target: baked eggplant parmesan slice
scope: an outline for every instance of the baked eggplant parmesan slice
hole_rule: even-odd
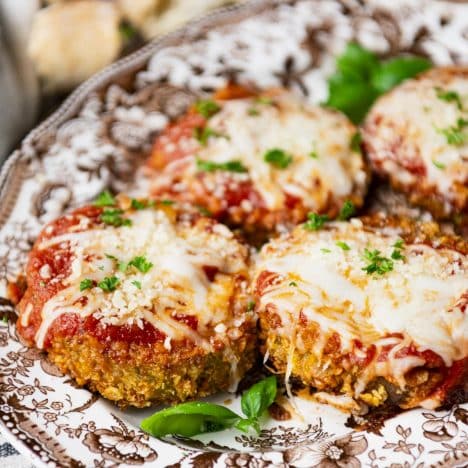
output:
[[[237,87],[218,91],[212,100],[199,101],[182,117],[171,125],[157,137],[147,165],[155,171],[150,171],[152,195],[188,202],[208,210],[218,219],[232,226],[242,226],[246,232],[273,232],[303,221],[309,211],[336,216],[345,201],[350,199],[358,208],[362,203],[367,185],[366,167],[359,149],[353,144],[356,128],[344,115],[331,110],[305,104],[286,91],[274,90],[260,94]]]
[[[435,223],[418,224],[406,219],[392,219],[376,216],[344,222],[328,222],[319,230],[308,230],[306,225],[300,225],[290,234],[276,239],[263,247],[256,265],[254,279],[256,308],[260,321],[260,337],[265,358],[276,371],[285,376],[285,382],[297,382],[313,391],[315,399],[361,414],[373,407],[396,405],[403,409],[416,407],[435,408],[441,405],[466,383],[468,364],[468,244],[460,238],[443,235]]]
[[[363,126],[363,144],[375,171],[389,180],[395,188],[404,192],[412,203],[425,207],[438,218],[468,217],[468,66],[459,67],[437,68],[405,82],[378,100],[371,110]]]
[[[253,363],[256,338],[255,322],[248,308],[248,249],[238,241],[226,227],[210,219],[179,212],[174,205],[123,198],[107,207],[87,206],[62,217],[45,227],[31,251],[27,271],[27,289],[19,304],[18,332],[27,343],[46,350],[52,362],[83,385],[124,407],[128,405],[143,407],[155,403],[177,402],[234,388],[239,379]]]

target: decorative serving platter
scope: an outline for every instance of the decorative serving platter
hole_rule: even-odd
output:
[[[334,59],[352,39],[384,57],[409,52],[429,57],[435,64],[468,63],[468,4],[425,0],[366,1],[350,0],[310,0],[279,2],[262,0],[218,11],[154,42],[88,80],[47,120],[31,132],[3,167],[0,179],[0,319],[0,372],[0,421],[5,437],[38,466],[101,467],[138,465],[184,467],[239,466],[267,467],[391,467],[462,466],[468,463],[468,405],[457,405],[441,411],[416,410],[399,415],[370,432],[356,432],[346,426],[346,416],[332,408],[295,398],[298,416],[282,422],[269,419],[259,437],[233,432],[217,433],[194,440],[149,438],[138,429],[139,422],[155,409],[121,411],[108,402],[77,386],[49,363],[43,353],[23,346],[15,330],[15,311],[6,296],[7,281],[14,281],[22,270],[33,242],[43,224],[93,198],[104,189],[137,193],[145,190],[145,178],[139,167],[157,132],[199,95],[205,94],[234,80],[263,87],[284,86],[311,102],[322,102],[326,96],[326,78],[333,70]],[[240,402],[232,395],[220,395],[209,401],[226,402],[235,410]]]

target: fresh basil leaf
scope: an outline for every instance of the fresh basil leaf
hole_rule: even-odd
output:
[[[255,419],[261,416],[264,412],[275,400],[277,391],[277,382],[275,376],[270,376],[253,385],[252,387],[243,393],[241,400],[241,408],[244,414],[250,419]]]
[[[257,419],[241,419],[235,424],[235,428],[236,428],[241,431],[247,433],[251,431],[252,430],[256,432],[258,435],[260,432],[260,426]]]
[[[431,67],[430,62],[423,58],[411,56],[398,57],[381,63],[376,55],[355,43],[351,43],[336,60],[336,73],[328,79],[329,95],[325,105],[339,110],[345,114],[355,123],[360,123],[377,97],[403,81]]]
[[[355,43],[349,43],[346,48],[343,54],[337,58],[337,68],[342,74],[347,76],[349,80],[355,78],[357,80],[369,78],[375,69],[379,67],[379,62],[375,54]]]
[[[155,437],[161,437],[167,435],[177,435],[187,437],[191,437],[200,434],[211,432],[215,432],[229,428],[234,427],[241,418],[237,414],[225,407],[214,404],[202,402],[190,402],[177,405],[158,412],[143,420],[140,425],[141,429]]]
[[[397,85],[407,78],[411,78],[419,73],[431,68],[431,62],[424,58],[405,56],[389,60],[383,63],[372,75],[372,84],[379,93],[384,93]]]
[[[331,82],[329,88],[329,97],[325,105],[339,110],[348,116],[353,123],[358,123],[362,121],[378,94],[366,81],[353,82],[347,81],[342,81],[341,84]]]

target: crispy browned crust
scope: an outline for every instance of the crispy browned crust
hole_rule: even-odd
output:
[[[145,407],[155,404],[170,404],[207,396],[222,391],[227,391],[231,384],[231,372],[234,359],[238,359],[237,370],[240,376],[253,366],[255,358],[255,331],[251,325],[250,329],[244,329],[242,338],[236,341],[229,353],[224,353],[224,348],[208,353],[191,343],[177,344],[171,350],[165,349],[162,343],[155,343],[146,345],[116,341],[106,345],[90,334],[85,333],[71,337],[56,337],[52,342],[48,352],[49,359],[64,373],[74,378],[79,386],[84,386],[99,393],[123,408],[128,406]]]

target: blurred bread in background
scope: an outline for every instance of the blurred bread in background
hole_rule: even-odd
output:
[[[47,5],[36,13],[29,38],[28,51],[41,81],[43,89],[48,93],[68,91],[104,67],[117,59],[126,49],[126,44],[134,34],[140,37],[142,42],[175,29],[193,17],[201,15],[206,11],[230,3],[240,3],[240,1],[218,0],[47,0]]]
[[[115,60],[119,55],[122,40],[119,32],[120,14],[115,4],[110,2],[86,0],[71,2],[57,2],[44,9],[38,11],[34,19],[29,41],[28,52],[34,63],[38,74],[43,81],[46,90],[60,90],[72,88],[99,70]]]

